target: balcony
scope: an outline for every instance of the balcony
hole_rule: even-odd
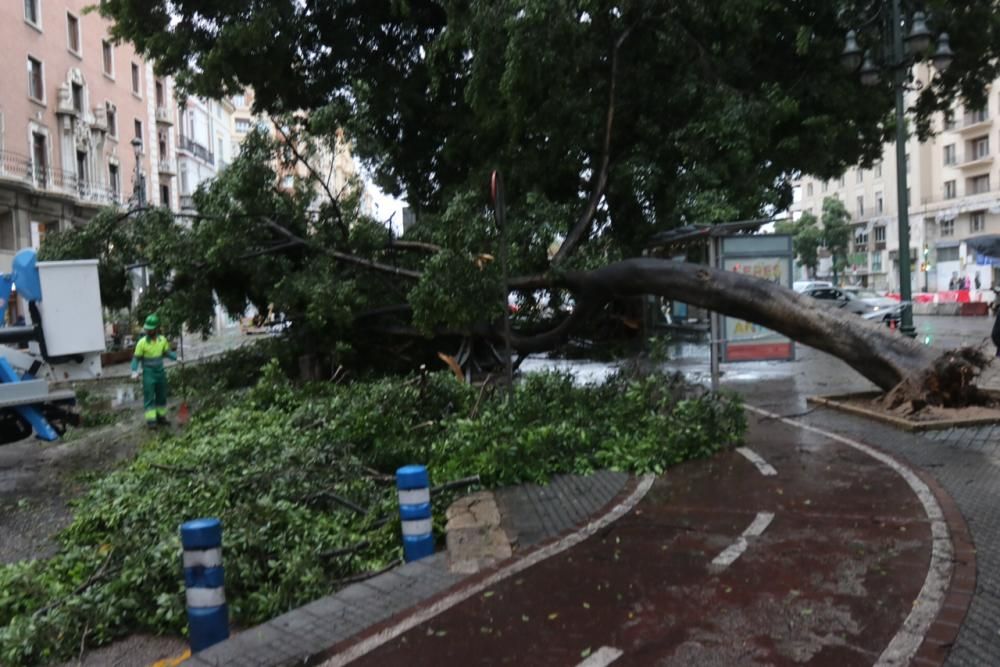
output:
[[[970,113],[965,115],[963,122],[957,129],[961,134],[972,133],[979,131],[986,132],[991,128],[993,122],[991,117],[984,113]]]
[[[155,119],[157,124],[171,126],[174,124],[173,117],[168,108],[161,106],[157,106],[155,113]]]
[[[987,168],[991,166],[994,160],[993,155],[989,154],[979,157],[972,157],[961,162],[957,165],[960,169],[964,170],[968,169]]]
[[[103,185],[80,179],[74,174],[58,168],[35,164],[30,157],[7,151],[0,151],[0,181],[11,182],[37,193],[46,193],[71,199],[77,204],[101,206],[121,203],[121,195]]]
[[[160,160],[158,163],[158,170],[160,174],[169,175],[176,175],[176,169],[172,160],[166,159],[168,160]]]
[[[181,136],[179,148],[195,157],[208,163],[214,165],[214,155],[209,149],[187,137]]]

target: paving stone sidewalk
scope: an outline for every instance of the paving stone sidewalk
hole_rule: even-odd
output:
[[[329,648],[420,603],[440,595],[462,581],[467,575],[451,573],[446,552],[438,552],[432,557],[404,565],[293,610],[193,656],[184,664],[195,666],[230,666],[278,667],[309,664]],[[548,486],[525,485],[501,489],[495,492],[504,528],[516,544],[514,558],[531,547],[553,538],[579,525],[608,505],[624,488],[630,476],[622,473],[602,471],[588,476],[568,475],[556,477]]]

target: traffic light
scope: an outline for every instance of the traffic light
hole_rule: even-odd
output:
[[[923,266],[926,267],[922,270],[926,271],[930,270],[931,266],[929,258],[929,246],[925,243],[923,250]]]

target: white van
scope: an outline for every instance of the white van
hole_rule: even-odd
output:
[[[825,281],[812,280],[810,281],[795,281],[793,284],[793,290],[800,293],[807,290],[818,287],[831,287],[833,286],[831,282]]]

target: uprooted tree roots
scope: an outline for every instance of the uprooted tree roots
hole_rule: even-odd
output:
[[[880,399],[883,406],[890,410],[901,410],[906,414],[913,414],[929,406],[952,408],[992,405],[993,399],[978,388],[975,383],[981,372],[992,360],[980,348],[963,347],[941,353],[927,369],[910,375],[888,392]]]

